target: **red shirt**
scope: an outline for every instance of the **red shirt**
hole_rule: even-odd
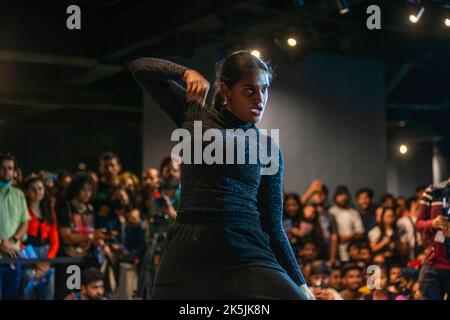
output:
[[[450,263],[445,243],[439,243],[434,240],[437,230],[432,227],[432,220],[439,215],[441,215],[443,210],[441,191],[449,185],[448,180],[434,185],[429,186],[424,192],[420,201],[420,213],[417,221],[416,222],[416,227],[418,231],[423,233],[424,236],[428,238],[429,244],[428,253],[425,262],[437,268],[450,270]],[[449,242],[449,239],[445,240]]]
[[[30,208],[28,208],[28,212],[31,219],[28,225],[28,230],[27,232],[29,236],[36,237],[40,234],[40,239],[42,243],[48,241],[50,245],[49,250],[46,257],[50,259],[56,257],[60,246],[58,228],[56,221],[56,217],[52,209],[53,219],[53,224],[49,225],[46,220],[39,221],[36,217]]]

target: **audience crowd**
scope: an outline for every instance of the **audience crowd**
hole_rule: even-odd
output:
[[[158,266],[163,248],[163,241],[157,241],[159,236],[164,235],[176,219],[180,187],[180,166],[169,157],[163,159],[159,168],[147,168],[140,177],[131,172],[124,171],[119,157],[111,152],[104,152],[99,159],[98,172],[85,171],[76,173],[62,172],[55,174],[46,171],[34,172],[24,177],[13,155],[0,154],[0,262],[0,299],[61,299],[76,300],[99,299],[139,299],[143,276],[150,269]],[[331,194],[323,181],[315,180],[303,194],[285,192],[283,199],[283,225],[309,286],[317,299],[330,300],[396,300],[441,299],[448,298],[450,268],[444,246],[441,252],[429,252],[439,247],[434,236],[441,231],[448,236],[447,219],[441,215],[431,211],[434,187],[418,186],[414,194],[406,198],[385,193],[377,201],[371,188],[361,188],[352,194],[346,186],[340,185]],[[75,261],[82,271],[80,288],[69,288],[71,274],[66,271],[71,264]],[[33,264],[16,262],[16,258],[40,260]],[[443,273],[444,280],[433,277],[431,271]],[[419,285],[419,272],[427,284]],[[423,273],[421,268],[436,268]]]

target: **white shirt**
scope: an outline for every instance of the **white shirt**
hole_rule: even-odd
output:
[[[414,248],[416,245],[416,238],[417,240],[417,245],[421,245],[421,237],[420,233],[416,232],[415,226],[416,220],[417,222],[417,217],[410,216],[410,217],[405,216],[400,218],[397,222],[397,228],[400,236],[399,239],[401,243],[408,243],[409,247],[411,251],[410,255],[411,255],[410,259],[414,259]],[[417,233],[415,238],[414,233]]]
[[[357,210],[350,208],[340,208],[334,205],[330,208],[329,212],[334,216],[336,222],[338,235],[347,237],[359,233],[364,233],[364,228],[362,220]],[[349,259],[347,249],[348,243],[340,243],[339,246],[339,254],[342,261],[348,261]]]

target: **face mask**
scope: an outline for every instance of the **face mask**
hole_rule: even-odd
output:
[[[0,180],[0,189],[5,190],[10,188],[12,184],[12,180],[10,180],[6,182],[5,182],[2,180]]]

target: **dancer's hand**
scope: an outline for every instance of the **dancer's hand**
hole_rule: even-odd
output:
[[[203,107],[205,105],[207,94],[210,88],[210,84],[201,74],[194,70],[189,69],[184,72],[182,77],[185,82],[187,86],[186,93],[186,97],[188,101],[194,101],[198,103]]]
[[[309,288],[306,284],[300,286],[300,290],[303,292],[307,299],[308,300],[316,300],[313,294]]]

